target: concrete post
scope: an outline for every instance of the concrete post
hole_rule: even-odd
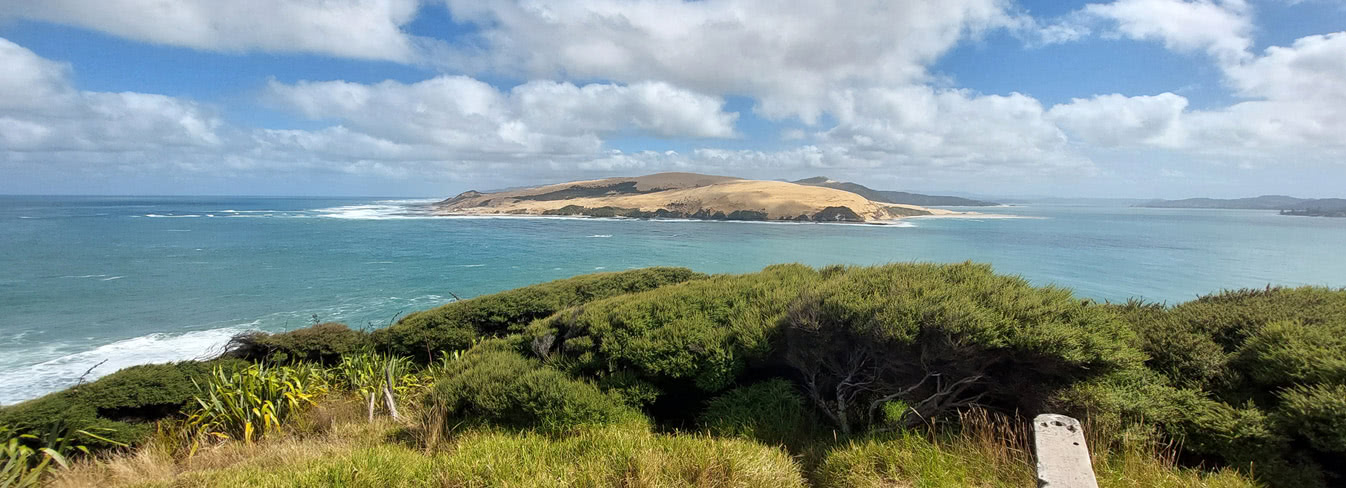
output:
[[[1034,418],[1034,448],[1037,462],[1036,466],[1039,488],[1098,488],[1082,428],[1077,420],[1068,416],[1053,414],[1042,414]]]

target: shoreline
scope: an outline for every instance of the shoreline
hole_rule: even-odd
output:
[[[576,214],[564,215],[549,215],[537,213],[471,212],[430,210],[429,214],[434,217],[455,218],[545,219],[576,220],[647,221],[672,222],[712,222],[745,223],[849,225],[893,225],[913,219],[938,219],[942,218],[963,219],[1030,219],[1038,217],[1021,216],[1015,215],[957,211],[930,208],[932,214],[907,216],[859,221],[811,221],[787,219],[759,219],[755,220],[739,219],[689,218],[685,217],[673,218],[613,216],[592,216]]]

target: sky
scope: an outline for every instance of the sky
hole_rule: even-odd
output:
[[[0,194],[301,195],[442,197],[465,191],[667,171],[685,171],[766,179],[795,179],[822,175],[884,189],[967,195],[1157,198],[1256,196],[1346,197],[1346,0],[1119,0],[1098,2],[982,0],[781,1],[777,0],[569,0],[565,1],[449,0],[0,0]]]

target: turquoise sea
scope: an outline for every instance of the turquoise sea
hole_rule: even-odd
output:
[[[1116,301],[1133,297],[1175,303],[1224,288],[1310,284],[1346,287],[1346,219],[1291,217],[1264,211],[1143,209],[1118,206],[1025,205],[977,210],[1021,218],[912,219],[897,225],[863,225],[526,218],[435,217],[424,213],[424,200],[203,197],[43,197],[0,196],[0,404],[13,403],[73,384],[92,367],[89,379],[134,364],[194,358],[212,353],[232,334],[248,330],[277,331],[304,326],[316,319],[373,327],[386,325],[396,316],[450,301],[578,274],[660,265],[682,266],[713,273],[749,272],[779,262],[867,264],[916,261],[981,261],[1039,283],[1071,287],[1079,296]]]

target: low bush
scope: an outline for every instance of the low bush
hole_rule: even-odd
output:
[[[783,379],[773,379],[759,383],[733,389],[712,399],[699,419],[699,425],[712,435],[724,437],[739,437],[754,440],[768,445],[789,447],[797,452],[807,444],[816,441],[821,432],[818,419],[809,408],[792,383]]]
[[[683,268],[646,268],[629,271],[587,275],[530,286],[452,303],[433,309],[408,315],[392,326],[373,332],[373,341],[382,351],[415,358],[424,364],[443,351],[466,349],[477,339],[521,331],[532,320],[545,317],[565,308],[622,294],[638,292],[701,278],[706,276]]]
[[[995,275],[988,266],[965,263],[952,265],[900,264],[865,268],[830,267],[819,270],[799,265],[776,265],[754,274],[714,277],[677,286],[610,298],[561,312],[530,325],[526,335],[532,338],[538,355],[601,381],[620,376],[622,382],[647,384],[685,404],[702,401],[736,381],[745,371],[790,369],[805,387],[806,398],[842,431],[871,425],[884,404],[899,399],[912,406],[910,418],[928,418],[963,407],[990,405],[1033,412],[1059,388],[1118,369],[1140,367],[1143,356],[1132,344],[1135,338],[1113,312],[1074,298],[1064,289],[1032,287],[1022,278]]]
[[[529,325],[526,333],[539,356],[568,366],[577,373],[615,383],[652,385],[660,391],[680,390],[684,402],[698,406],[708,399],[706,393],[716,393],[734,383],[751,361],[766,362],[771,352],[769,339],[784,317],[789,303],[806,286],[819,280],[818,271],[803,265],[775,265],[750,275],[721,275],[676,286],[614,297],[563,311]]]
[[[1346,368],[1346,291],[1313,287],[1227,291],[1171,307],[1133,302],[1116,308],[1139,330],[1140,344],[1150,357],[1146,364],[1164,377],[1153,383],[1174,385],[1158,400],[1138,401],[1137,413],[1162,426],[1167,433],[1182,440],[1185,450],[1198,458],[1209,459],[1250,470],[1274,486],[1331,486],[1346,482],[1346,471],[1338,461],[1346,442]],[[1164,389],[1150,386],[1151,394]]]
[[[528,359],[494,342],[488,342],[469,351],[456,361],[448,363],[440,373],[442,377],[433,387],[426,400],[429,415],[444,416],[427,423],[441,429],[451,429],[460,423],[482,423],[519,428],[534,428],[549,432],[565,431],[580,425],[609,423],[638,418],[639,414],[590,383],[574,379],[562,372],[543,365],[538,360]]]
[[[281,333],[251,332],[235,336],[226,347],[225,357],[233,357],[255,362],[289,363],[294,362],[303,362],[330,365],[335,364],[341,360],[342,356],[354,353],[369,346],[369,336],[365,332],[351,329],[345,324],[328,322]]]
[[[236,360],[217,360],[204,362],[188,361],[178,363],[136,366],[124,369],[94,381],[11,406],[0,408],[0,423],[22,433],[44,433],[54,429],[83,430],[96,433],[107,440],[89,438],[81,443],[94,450],[139,444],[154,430],[153,422],[180,414],[197,392],[192,379],[208,377],[213,368],[229,370],[240,367],[243,362]]]

